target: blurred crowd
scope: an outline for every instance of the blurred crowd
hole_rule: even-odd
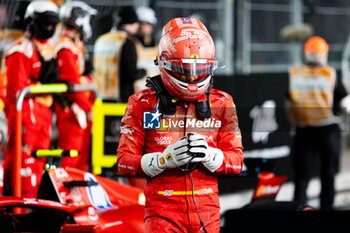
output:
[[[157,22],[157,18],[153,9],[145,6],[135,9],[131,6],[118,8],[113,17],[113,27],[110,31],[98,37],[94,46],[93,57],[88,51],[85,43],[92,36],[91,16],[98,14],[97,10],[82,1],[60,1],[38,0],[25,2],[18,5],[17,16],[12,28],[1,29],[0,54],[0,131],[1,153],[3,160],[4,182],[3,193],[9,195],[13,192],[12,185],[13,181],[12,170],[14,159],[16,140],[15,136],[16,118],[16,98],[20,90],[30,85],[37,85],[57,83],[66,83],[69,89],[75,84],[94,84],[102,98],[118,102],[127,102],[129,96],[145,88],[145,81],[147,76],[155,76],[158,72],[154,63],[157,53],[157,47],[154,37],[154,28]],[[45,160],[31,157],[32,152],[39,149],[59,148],[66,150],[76,149],[80,152],[80,156],[73,158],[62,158],[62,167],[70,166],[89,171],[90,169],[92,117],[93,105],[95,98],[94,93],[89,91],[69,92],[62,94],[35,94],[25,98],[22,107],[22,166],[21,170],[22,188],[22,197],[35,197],[45,164]],[[5,20],[0,17],[0,24]]]

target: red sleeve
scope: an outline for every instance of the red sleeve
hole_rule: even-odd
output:
[[[234,175],[240,173],[243,167],[243,148],[241,140],[241,134],[240,130],[238,126],[238,120],[236,110],[231,96],[229,96],[229,100],[225,101],[226,106],[223,106],[223,113],[221,121],[222,123],[218,136],[218,148],[222,150],[224,155],[223,165],[217,170],[216,169],[215,173],[229,175]]]
[[[58,70],[60,75],[60,81],[76,84],[80,84],[80,75],[77,70],[76,67],[77,58],[71,50],[69,49],[64,48],[59,51],[57,55]],[[84,92],[77,92],[75,93],[69,93],[68,96],[69,99],[79,105],[84,111],[89,112],[92,108],[92,103],[87,97]]]
[[[129,99],[124,117],[123,116],[121,127],[121,137],[117,153],[117,163],[119,172],[123,175],[133,175],[146,176],[143,171],[141,167],[141,159],[144,151],[145,131],[142,124],[143,116],[142,109],[140,105],[134,98],[132,95]]]
[[[27,86],[30,84],[30,77],[31,73],[32,65],[30,58],[19,52],[16,52],[6,57],[7,82],[7,97],[9,101],[13,103],[13,101],[15,101],[17,91],[18,91]]]

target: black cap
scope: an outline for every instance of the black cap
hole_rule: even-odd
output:
[[[119,13],[119,18],[120,20],[118,24],[119,26],[123,24],[132,24],[139,21],[138,20],[137,15],[133,7],[132,6],[128,6],[120,8]]]

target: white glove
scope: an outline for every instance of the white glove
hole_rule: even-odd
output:
[[[220,149],[211,147],[209,147],[207,142],[204,136],[199,134],[189,134],[188,137],[190,143],[190,147],[189,152],[195,157],[190,161],[193,162],[202,162],[202,163],[209,171],[213,172],[220,168],[223,162],[223,153]]]
[[[167,168],[174,168],[179,167],[186,164],[190,162],[193,157],[188,151],[189,146],[187,138],[183,137],[176,142],[170,145],[161,153],[159,152],[146,154],[142,156],[141,162],[141,166],[146,175],[153,177],[163,172]]]
[[[81,128],[84,129],[87,127],[87,116],[84,110],[79,107],[76,103],[73,103],[71,106],[73,112]]]

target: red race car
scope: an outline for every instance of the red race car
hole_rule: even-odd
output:
[[[60,167],[56,168],[50,162],[47,169],[43,174],[42,180],[37,194],[37,198],[20,198],[5,196],[0,197],[0,232],[4,233],[11,232],[58,232],[62,233],[71,232],[115,232],[132,233],[144,232],[144,205],[145,199],[142,190],[118,182],[113,180],[91,174],[91,173],[72,168],[64,169]],[[46,154],[55,155],[53,156],[71,154],[71,151],[54,150],[54,152],[43,150],[32,154],[35,156]],[[49,157],[48,161],[53,161]],[[19,207],[21,207],[21,211],[18,211]],[[14,214],[18,212],[23,212],[19,214]],[[17,210],[13,213],[13,209]]]

